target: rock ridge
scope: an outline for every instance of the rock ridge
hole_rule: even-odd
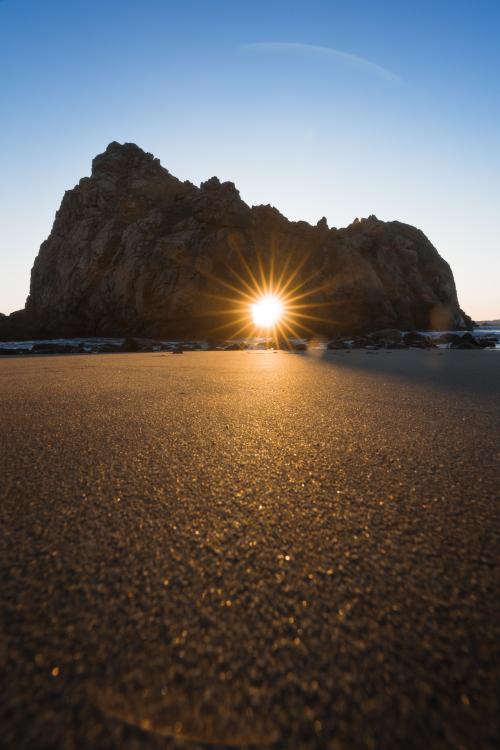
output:
[[[92,161],[91,174],[65,193],[48,239],[43,242],[32,268],[30,290],[25,309],[0,318],[0,338],[101,335],[208,336],[225,324],[231,329],[231,295],[243,294],[262,266],[269,273],[272,266],[294,272],[312,317],[297,323],[301,333],[311,330],[328,335],[390,329],[412,330],[469,329],[472,322],[459,307],[451,268],[419,229],[397,221],[385,222],[374,216],[358,219],[344,229],[329,228],[325,216],[315,226],[303,221],[291,222],[271,205],[247,206],[234,184],[212,177],[198,186],[178,180],[152,155],[133,143],[112,143]]]

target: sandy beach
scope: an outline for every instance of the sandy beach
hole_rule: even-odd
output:
[[[192,352],[180,356],[157,353],[0,358],[1,631],[0,656],[9,689],[0,711],[0,733],[7,748],[164,748],[245,745],[342,750],[390,748],[494,748],[500,728],[498,702],[500,611],[498,602],[500,353],[496,351],[407,351],[386,352]]]

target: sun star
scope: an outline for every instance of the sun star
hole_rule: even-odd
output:
[[[255,325],[261,328],[272,328],[279,322],[283,312],[283,305],[279,298],[273,295],[266,295],[255,302],[251,306],[252,315]]]

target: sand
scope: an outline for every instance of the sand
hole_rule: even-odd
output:
[[[0,651],[7,687],[0,715],[0,735],[5,748],[175,748],[205,747],[204,742],[300,748],[493,748],[500,732],[498,699],[500,615],[498,602],[500,353],[493,351],[409,351],[370,354],[237,352],[55,356],[0,359],[1,634]]]

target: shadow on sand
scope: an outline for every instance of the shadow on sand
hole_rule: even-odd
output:
[[[344,370],[349,370],[363,381],[365,376],[378,379],[386,386],[393,382],[395,386],[404,382],[413,384],[425,389],[444,390],[448,395],[467,396],[488,401],[491,406],[500,406],[500,352],[495,350],[468,351],[464,350],[426,350],[378,350],[374,351],[356,350],[349,351],[311,350],[297,355],[315,359],[320,363]]]

